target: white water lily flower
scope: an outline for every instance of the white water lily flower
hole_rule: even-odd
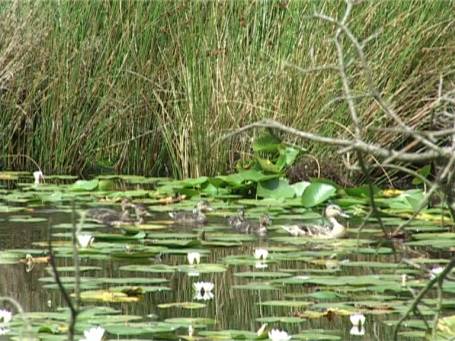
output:
[[[431,269],[431,271],[430,275],[431,279],[432,279],[439,275],[444,269],[443,267],[437,266],[439,267],[435,267]]]
[[[360,328],[364,326],[365,321],[365,317],[363,314],[359,313],[355,313],[350,316],[350,320],[353,326]]]
[[[282,331],[277,329],[273,329],[268,333],[269,339],[271,339],[273,341],[287,341],[291,339],[291,337],[286,331]]]
[[[7,335],[10,331],[8,328],[0,327],[0,335]]]
[[[34,173],[33,171],[34,183],[35,185],[39,185],[40,184],[43,179],[44,181],[44,176],[42,172],[43,171],[35,171]]]
[[[95,327],[93,327],[89,329],[84,331],[84,338],[79,341],[101,341],[105,332],[105,329],[99,326]]]
[[[199,252],[190,252],[187,254],[187,258],[190,265],[197,264],[201,263],[200,262],[200,258],[201,256]]]
[[[80,233],[76,235],[79,244],[82,248],[86,248],[92,245],[94,238],[92,234],[88,233]]]
[[[365,330],[363,326],[360,328],[356,326],[355,326],[353,327],[352,327],[350,331],[350,335],[359,336],[363,336],[365,334]]]
[[[0,322],[6,324],[10,322],[12,318],[12,313],[9,311],[4,309],[0,309]]]
[[[262,260],[266,260],[266,259],[268,256],[268,250],[263,248],[257,248],[256,250],[255,248],[254,257],[257,259]]]
[[[199,300],[209,300],[213,298],[214,296],[212,292],[210,292],[214,289],[214,284],[210,282],[197,282],[193,283],[193,285],[194,290],[195,289],[196,293],[194,297],[194,299]]]

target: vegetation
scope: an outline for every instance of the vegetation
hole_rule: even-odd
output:
[[[238,160],[250,158],[251,144],[246,135],[216,143],[220,135],[262,118],[273,118],[297,128],[330,136],[349,135],[351,123],[345,102],[339,99],[342,95],[339,75],[329,70],[313,73],[302,73],[298,68],[310,68],[337,63],[335,48],[328,38],[334,31],[333,27],[305,16],[319,11],[339,18],[345,5],[339,2],[273,1],[180,2],[160,1],[96,2],[1,3],[0,12],[0,140],[0,155],[25,154],[38,161],[45,173],[78,173],[107,168],[123,172],[182,177],[220,174],[232,169]],[[366,1],[354,8],[350,27],[361,40],[379,33],[365,45],[365,52],[380,90],[406,122],[413,127],[431,125],[431,108],[426,103],[436,96],[440,75],[450,80],[450,71],[454,66],[453,1],[390,1],[384,2]],[[362,120],[372,127],[377,123],[388,124],[372,98],[364,97],[365,81],[356,61],[349,61],[349,71]],[[401,147],[407,143],[405,136],[370,129],[370,140]],[[36,169],[27,158],[4,158],[7,168]],[[307,144],[308,151],[318,157],[331,152],[329,148]],[[342,42],[349,50],[349,42]]]
[[[70,176],[48,176],[45,183],[32,184],[30,174],[22,172],[1,172],[0,210],[2,245],[0,252],[0,321],[0,330],[13,340],[78,340],[96,330],[107,339],[125,338],[174,340],[198,338],[240,340],[283,340],[272,336],[276,327],[292,336],[292,340],[348,340],[364,335],[365,339],[393,340],[393,330],[426,282],[440,282],[437,288],[433,287],[421,305],[416,308],[420,315],[408,320],[399,331],[399,340],[423,340],[433,333],[437,340],[449,340],[455,336],[453,301],[455,287],[452,277],[443,278],[450,261],[443,256],[453,252],[455,237],[446,208],[418,208],[424,191],[375,190],[374,196],[388,235],[415,213],[419,213],[410,225],[402,230],[410,237],[393,241],[385,238],[376,219],[366,217],[369,209],[369,192],[367,186],[346,189],[319,182],[291,187],[281,181],[273,188],[267,186],[277,178],[267,179],[258,171],[244,171],[234,175],[178,180],[137,176],[103,176],[90,180],[76,180]],[[348,225],[348,239],[329,239],[312,236],[290,236],[283,227],[289,224],[321,224],[321,211],[330,200],[352,216],[340,222]],[[115,227],[90,220],[87,208],[120,210],[119,201],[128,197],[132,203],[143,204],[152,215],[143,223],[129,223]],[[241,233],[228,224],[226,217],[235,216],[240,207],[245,208],[245,217],[252,223],[265,213],[273,219],[266,238],[250,233]],[[207,214],[208,225],[187,226],[171,221],[168,214],[176,210],[190,211],[202,197],[209,200],[214,210]],[[257,190],[263,199],[237,195],[246,189]],[[67,305],[79,313],[72,319]],[[175,197],[177,193],[187,193],[186,199]],[[101,337],[85,339],[102,341]]]

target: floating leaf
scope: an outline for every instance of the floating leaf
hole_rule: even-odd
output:
[[[80,293],[81,300],[86,301],[113,302],[111,303],[128,302],[138,302],[142,297],[135,295],[131,296],[126,293],[118,291],[102,290],[94,290],[92,291],[84,291]]]
[[[302,301],[301,301],[281,300],[274,300],[270,301],[265,301],[258,304],[265,306],[282,307],[291,307],[289,308],[305,307],[309,306],[314,302]]]
[[[176,302],[172,303],[168,303],[158,304],[158,307],[163,309],[168,308],[175,308],[194,309],[200,309],[206,307],[206,304],[195,302]]]
[[[98,179],[95,179],[91,180],[79,180],[69,187],[69,190],[74,191],[92,191],[96,189],[98,187],[99,181]]]

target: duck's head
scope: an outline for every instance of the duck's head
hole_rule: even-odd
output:
[[[239,218],[240,217],[241,219],[245,219],[245,211],[244,207],[240,207],[242,208],[239,208],[237,212]]]
[[[340,216],[345,218],[349,218],[349,215],[344,212],[343,211],[339,206],[334,204],[331,204],[327,206],[325,210],[325,216],[328,218],[332,218]]]
[[[121,201],[121,205],[122,211],[126,211],[128,208],[133,207],[133,205],[130,201],[129,199],[125,198]]]
[[[260,216],[259,221],[260,225],[264,227],[270,226],[272,223],[272,221],[269,215],[263,214],[265,215]]]
[[[196,210],[200,212],[206,212],[213,211],[213,209],[207,200],[202,200],[198,202],[196,206]]]
[[[150,211],[149,213],[145,205],[141,204],[134,204],[133,207],[134,207],[136,216],[139,217],[151,216],[151,215]]]

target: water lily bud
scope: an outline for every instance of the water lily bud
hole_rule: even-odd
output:
[[[33,171],[34,183],[35,185],[39,185],[44,179],[44,175],[43,175],[42,171],[35,171],[34,173]]]

